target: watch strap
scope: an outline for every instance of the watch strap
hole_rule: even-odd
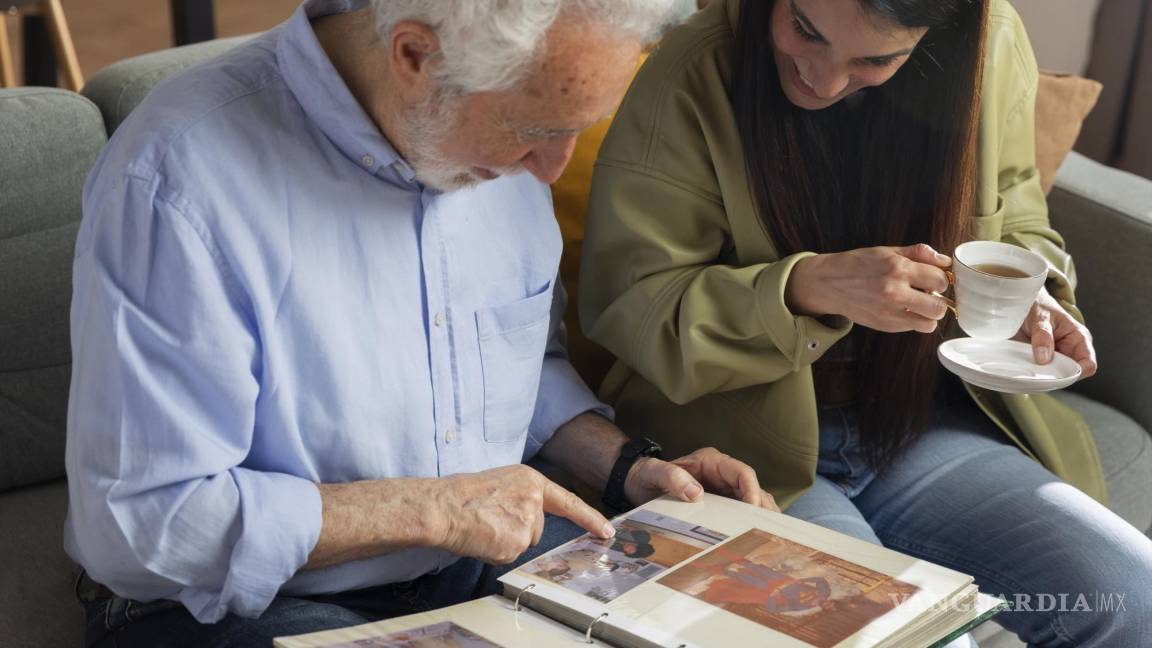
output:
[[[631,508],[625,494],[625,485],[627,477],[633,465],[640,459],[646,457],[661,457],[662,450],[658,443],[645,438],[628,441],[622,448],[619,456],[610,473],[602,498],[604,504],[617,511],[623,511]]]

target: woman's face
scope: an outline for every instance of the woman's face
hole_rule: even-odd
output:
[[[870,13],[856,0],[776,0],[772,17],[772,35],[775,58],[784,92],[791,102],[802,109],[821,110],[864,88],[881,85],[890,79],[907,60],[926,32],[928,28],[907,28]]]

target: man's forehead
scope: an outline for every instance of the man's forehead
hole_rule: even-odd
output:
[[[635,60],[621,63],[626,72],[620,79],[604,78],[611,75],[601,75],[598,79],[592,76],[562,75],[543,80],[535,79],[520,88],[503,93],[500,100],[510,121],[523,130],[547,130],[549,133],[535,133],[544,136],[554,136],[575,134],[588,127],[611,116],[618,102],[620,92],[631,77]]]

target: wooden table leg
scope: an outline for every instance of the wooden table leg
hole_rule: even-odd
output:
[[[172,19],[174,43],[179,46],[215,39],[214,15],[213,0],[170,0]]]
[[[0,9],[0,88],[10,87],[14,87],[16,83],[11,46],[8,34],[7,14]]]
[[[49,22],[53,39],[54,48],[63,71],[65,87],[74,92],[79,92],[84,84],[84,80],[75,47],[60,0],[43,0],[44,4],[45,14]]]

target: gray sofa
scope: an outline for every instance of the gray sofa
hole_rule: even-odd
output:
[[[68,329],[72,248],[80,216],[81,191],[85,177],[110,134],[159,79],[235,45],[235,41],[220,41],[162,52],[119,63],[93,77],[82,95],[52,89],[0,90],[0,645],[12,648],[37,648],[82,645],[83,615],[72,594],[77,570],[62,551],[62,526],[67,504],[63,457],[70,360]],[[1152,298],[1152,183],[1074,155],[1063,167],[1050,201],[1054,223],[1066,236],[1081,270],[1081,300],[1097,338],[1103,372],[1062,397],[1081,410],[1096,432],[1111,490],[1113,509],[1141,529],[1152,527],[1152,441],[1144,430],[1152,430],[1152,344]],[[989,623],[979,632],[984,648],[1019,644]]]

